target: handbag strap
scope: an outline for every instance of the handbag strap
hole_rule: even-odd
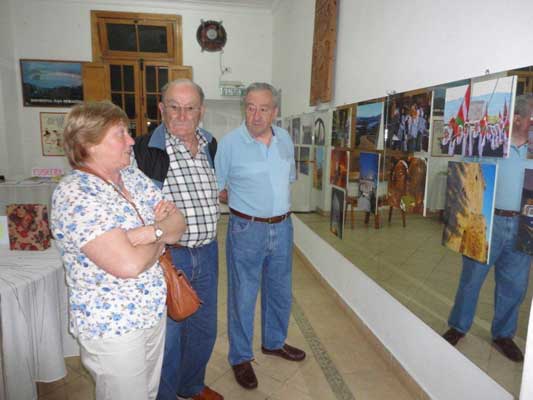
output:
[[[122,197],[132,206],[143,225],[146,225],[144,220],[136,206],[132,201],[128,199],[126,195],[118,188],[113,183],[102,176],[97,172],[90,168],[85,166],[81,166],[81,167],[76,168],[81,171],[95,176],[99,178],[109,185]],[[174,268],[171,257],[170,252],[168,249],[159,257],[160,264],[165,268]]]
[[[77,168],[75,168],[81,171],[95,176],[99,178],[109,185],[122,197],[132,206],[143,225],[147,225],[146,224],[138,209],[134,203],[114,184],[109,180],[105,178],[100,174],[91,168],[86,166],[81,166]]]

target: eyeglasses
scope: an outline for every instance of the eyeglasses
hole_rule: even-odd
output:
[[[246,113],[254,114],[254,113],[258,112],[261,114],[267,114],[271,112],[273,108],[265,106],[258,107],[254,105],[250,104],[248,105],[246,105]]]
[[[165,108],[168,113],[176,115],[181,112],[185,115],[194,115],[200,111],[202,107],[185,106],[181,106],[177,104],[167,104],[163,106],[165,107]]]

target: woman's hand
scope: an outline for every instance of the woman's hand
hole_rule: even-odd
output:
[[[154,218],[155,222],[159,222],[163,220],[169,216],[177,212],[178,210],[174,202],[166,200],[161,200],[154,208]]]

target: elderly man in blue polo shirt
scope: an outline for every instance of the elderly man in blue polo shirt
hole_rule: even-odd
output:
[[[254,358],[252,349],[255,305],[260,284],[261,291],[262,353],[278,356],[291,361],[301,361],[306,357],[304,352],[285,343],[287,335],[291,306],[293,228],[290,216],[290,185],[295,179],[294,147],[287,131],[272,125],[278,113],[279,94],[271,85],[264,83],[253,83],[247,88],[244,98],[246,116],[244,124],[226,135],[220,142],[215,160],[215,167],[221,198],[227,197],[230,209],[226,249],[228,276],[228,305],[229,361],[232,366],[237,382],[243,387],[249,389],[257,388],[258,383],[251,362]]]
[[[498,170],[494,222],[491,243],[490,259],[486,265],[463,256],[463,268],[454,304],[448,322],[450,328],[442,337],[455,346],[471,327],[475,313],[479,294],[482,285],[491,266],[495,264],[495,279],[496,283],[494,305],[494,315],[491,330],[493,345],[514,363],[524,361],[522,352],[512,339],[516,333],[519,310],[527,290],[531,260],[530,256],[516,249],[516,241],[520,212],[521,196],[524,179],[524,169],[533,167],[533,160],[527,160],[528,135],[533,106],[533,99],[529,96],[518,96],[515,103],[515,111],[509,157],[497,160]]]

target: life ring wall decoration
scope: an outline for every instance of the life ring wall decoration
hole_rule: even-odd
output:
[[[197,40],[203,51],[205,50],[210,52],[214,52],[222,50],[226,43],[227,39],[226,31],[222,25],[222,22],[212,21],[213,20],[205,21],[201,20],[201,23],[197,30],[196,35]]]

